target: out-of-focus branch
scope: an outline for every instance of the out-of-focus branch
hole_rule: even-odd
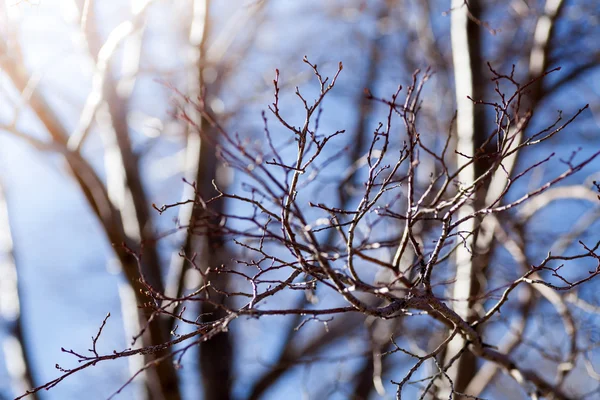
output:
[[[511,354],[516,347],[520,344],[524,336],[526,327],[529,321],[530,314],[535,302],[535,298],[531,287],[524,287],[519,298],[519,307],[514,311],[518,314],[511,323],[509,328],[510,332],[505,337],[497,346],[499,351],[505,354]],[[466,388],[465,393],[475,396],[480,396],[483,391],[490,386],[500,369],[498,364],[492,362],[488,362],[481,366],[473,377]]]
[[[585,200],[593,203],[598,200],[597,193],[590,189],[582,185],[568,185],[551,188],[538,196],[534,197],[520,208],[518,215],[519,220],[525,222],[529,220],[535,214],[555,201],[571,199]]]
[[[547,68],[548,56],[552,48],[551,41],[557,19],[564,4],[562,0],[547,0],[543,15],[538,18],[534,35],[534,43],[530,55],[527,81],[531,81],[529,94],[524,105],[526,113],[533,110],[541,98],[544,74]],[[501,195],[516,164],[520,152],[514,152],[503,160],[503,168],[497,170],[493,176],[486,194],[486,203],[490,204]],[[506,141],[509,146],[507,150],[509,152],[519,146],[529,121],[527,114],[515,123],[507,133]],[[486,234],[478,244],[478,248],[484,249],[489,247],[492,239]],[[486,225],[482,228],[486,231],[493,232],[493,227]]]
[[[578,354],[576,323],[573,315],[562,296],[548,286],[540,285],[533,285],[533,289],[537,290],[541,295],[553,305],[563,322],[567,339],[569,343],[567,360],[558,365],[559,386],[563,382],[569,372],[573,370]],[[531,288],[526,287],[520,300],[520,307],[511,325],[510,336],[498,347],[502,353],[508,354],[518,345],[522,342],[526,324],[531,311],[534,299],[531,294]],[[495,236],[498,240],[509,252],[517,264],[523,271],[527,271],[530,264],[522,247],[502,229],[500,221],[494,221],[496,228]],[[484,365],[470,382],[466,392],[473,395],[478,396],[490,384],[498,370],[498,364],[489,363]],[[534,273],[529,276],[533,279],[541,280],[540,274]]]
[[[571,83],[576,80],[576,79],[598,67],[600,64],[600,50],[593,59],[587,62],[577,66],[572,69],[565,75],[560,77],[557,81],[553,82],[542,88],[542,92],[541,97],[545,98],[555,93],[560,89]]]
[[[92,87],[80,116],[78,126],[69,138],[68,143],[69,150],[79,151],[87,136],[92,126],[95,115],[102,102],[112,100],[105,98],[107,87],[113,86],[110,68],[110,63],[119,46],[133,34],[140,31],[145,15],[145,10],[153,1],[146,1],[134,16],[133,20],[128,20],[120,24],[111,32],[103,43],[95,31],[94,13],[88,8],[79,12],[86,22],[83,26],[87,29],[82,32],[85,36],[91,53],[96,62],[95,71],[92,80]],[[128,53],[126,57],[132,56]]]
[[[70,170],[80,186],[82,191],[95,214],[99,217],[111,243],[119,244],[127,242],[123,232],[120,218],[109,199],[102,182],[91,166],[82,157],[79,153],[69,151],[67,147],[68,132],[51,109],[44,96],[38,91],[33,91],[26,99],[36,116],[44,126],[52,139],[53,147],[59,148],[64,155]],[[3,57],[0,61],[3,70],[11,80],[16,89],[22,92],[26,89],[30,76],[26,72],[22,63],[11,57]],[[127,258],[124,253],[117,250],[123,258]],[[137,268],[132,265],[134,274]]]
[[[290,336],[285,339],[287,339],[278,359],[270,369],[262,375],[256,381],[250,390],[247,400],[257,400],[263,397],[264,393],[277,382],[286,373],[292,368],[298,365],[303,358],[309,358],[341,338],[345,337],[359,327],[365,318],[357,314],[338,318],[333,321],[328,323],[328,328],[326,333],[316,336],[310,341],[302,347],[298,347],[292,339],[299,325],[294,324],[290,325],[293,329],[288,331]]]
[[[397,319],[392,321],[385,321],[377,320],[371,321],[369,328],[370,342],[370,351],[367,357],[365,357],[362,367],[354,374],[352,381],[354,384],[355,400],[368,399],[374,388],[379,396],[386,396],[383,375],[391,363],[391,358],[385,359],[386,353],[391,350],[393,344],[389,339],[400,332],[404,326],[404,319]]]
[[[118,152],[123,179],[124,197],[121,202],[121,212],[124,222],[135,222],[135,227],[128,223],[123,227],[133,241],[142,241],[144,251],[143,270],[147,281],[159,291],[164,290],[161,274],[160,261],[156,250],[153,225],[150,214],[151,204],[146,194],[138,164],[138,158],[132,148],[127,121],[127,114],[128,108],[127,99],[121,97],[117,92],[116,83],[111,74],[110,68],[110,60],[118,45],[139,27],[142,23],[145,11],[152,1],[145,2],[137,11],[133,21],[127,21],[121,24],[111,32],[107,41],[103,43],[96,26],[95,15],[92,11],[87,17],[86,30],[85,35],[91,57],[97,60],[96,73],[91,93],[84,109],[78,132],[87,132],[91,124],[86,115],[93,119],[101,100],[107,103],[110,124],[104,127],[112,127],[109,132],[113,133],[114,137],[108,140],[114,144],[111,151]],[[78,144],[84,139],[83,133],[80,140],[73,142]],[[106,166],[112,169],[115,164]],[[113,163],[118,160],[112,159]],[[124,206],[129,203],[129,207]]]
[[[200,131],[207,128],[200,115],[191,104],[186,104],[186,113],[199,129],[194,129],[188,125],[186,131],[186,141],[184,155],[184,179],[191,184],[184,185],[182,195],[182,203],[195,198],[197,189],[200,193],[213,190],[209,183],[215,176],[202,173],[204,164],[208,165],[216,163],[213,151],[210,160],[202,157],[202,149],[207,152],[208,143],[203,144]],[[197,0],[191,3],[191,17],[189,31],[189,48],[187,54],[187,64],[193,66],[188,70],[186,95],[191,99],[199,99],[207,89],[204,84],[203,73],[206,57],[206,48],[210,26],[209,1]],[[185,257],[175,252],[172,256],[166,282],[165,294],[170,297],[176,297],[181,296],[185,283],[185,268],[188,263]],[[191,249],[191,225],[194,219],[194,202],[181,205],[178,216],[178,222],[181,226],[188,227],[183,239],[183,255],[193,256]],[[198,185],[203,185],[203,190],[199,190]]]
[[[522,120],[516,120],[509,130],[505,139],[509,145],[508,151],[511,151],[521,143],[523,135],[528,125],[529,119],[527,114],[533,110],[541,99],[544,74],[548,66],[548,60],[549,54],[552,49],[552,39],[556,21],[564,4],[562,0],[547,0],[544,10],[544,14],[539,17],[535,29],[533,46],[530,53],[527,81],[532,81],[529,93],[521,107],[525,109],[525,116],[521,116]],[[503,168],[496,171],[490,183],[485,199],[487,204],[493,202],[503,191],[518,159],[519,152],[515,152],[503,160]],[[486,242],[480,241],[478,248],[489,248],[492,239],[489,235],[482,237]],[[494,227],[484,226],[484,230],[492,232]]]
[[[512,359],[501,352],[488,348],[483,348],[481,353],[477,352],[481,357],[497,364],[502,368],[518,383],[528,389],[527,391],[530,396],[537,396],[541,395],[547,397],[558,400],[567,400],[573,398],[566,395],[562,390],[548,382],[535,371],[524,368],[520,366]],[[533,383],[533,387],[528,385]]]

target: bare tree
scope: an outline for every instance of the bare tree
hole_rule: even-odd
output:
[[[171,352],[169,357],[182,356],[191,345],[214,338],[234,321],[245,316],[258,318],[273,315],[307,315],[300,326],[312,320],[328,323],[324,316],[352,313],[383,320],[412,316],[417,311],[450,328],[450,333],[432,350],[419,355],[400,346],[397,339],[392,338],[393,348],[388,354],[403,353],[415,359],[414,365],[402,379],[396,382],[398,394],[424,362],[437,362],[436,356],[459,334],[464,340],[458,356],[468,351],[475,357],[495,363],[526,387],[531,383],[533,392],[557,398],[568,398],[562,389],[485,341],[479,330],[492,322],[521,285],[539,286],[557,291],[573,289],[590,281],[600,273],[600,257],[595,253],[600,244],[580,242],[581,250],[572,256],[548,255],[529,267],[508,285],[498,287],[501,297],[485,296],[490,304],[482,315],[470,322],[449,307],[436,293],[444,267],[473,232],[459,230],[466,220],[480,218],[498,218],[548,191],[592,162],[600,152],[580,161],[568,160],[562,173],[514,200],[500,204],[504,194],[482,208],[473,208],[466,216],[460,211],[467,203],[471,204],[483,178],[454,185],[464,165],[450,169],[448,159],[449,135],[435,147],[428,146],[416,129],[423,87],[430,75],[416,73],[403,101],[399,101],[400,87],[389,99],[366,95],[372,100],[388,106],[388,116],[374,130],[367,154],[362,199],[355,207],[342,209],[328,204],[326,197],[302,198],[303,191],[318,183],[319,174],[334,161],[337,154],[321,159],[328,144],[345,131],[322,133],[317,129],[323,100],[333,88],[342,70],[342,63],[332,79],[323,77],[316,66],[305,59],[318,80],[319,96],[311,102],[297,88],[296,93],[307,114],[303,126],[295,126],[281,115],[279,71],[274,81],[275,99],[269,108],[275,119],[294,139],[297,150],[296,157],[286,160],[274,142],[270,126],[265,118],[266,149],[248,147],[238,136],[229,134],[200,102],[197,108],[218,133],[222,144],[209,137],[223,162],[248,176],[247,190],[231,194],[215,186],[217,195],[207,199],[198,189],[192,202],[209,215],[195,221],[191,228],[196,235],[228,239],[239,246],[242,257],[233,264],[212,265],[207,269],[194,265],[206,279],[197,290],[179,297],[167,297],[143,278],[142,282],[154,301],[147,304],[153,315],[169,314],[181,324],[191,324],[196,330],[159,346],[104,355],[86,355],[68,350],[85,364],[74,370],[68,370],[60,379],[78,370],[105,360],[162,350],[184,341],[188,346]],[[283,292],[319,290],[334,292],[339,297],[331,307],[267,308],[262,304]],[[564,121],[559,118],[512,149],[505,138],[495,160],[482,176],[490,175],[502,168],[502,162],[517,149],[544,142],[563,131],[587,106]],[[207,302],[221,310],[224,316],[209,322],[189,320],[182,314],[168,313],[170,303]],[[498,132],[509,132],[515,105],[519,103],[521,91],[518,87],[515,92],[490,105],[499,115]],[[410,245],[417,261],[403,270],[379,257],[382,248],[400,249]],[[421,245],[412,233],[413,225],[428,219],[438,226],[438,235],[431,245]],[[432,156],[441,169],[426,186],[420,188],[415,178],[422,159]],[[407,227],[400,240],[386,240],[376,232],[389,221],[407,221]],[[395,114],[403,123],[408,139],[396,153],[390,145]],[[428,379],[424,394],[438,381],[446,379],[453,385],[447,371],[459,359],[455,357],[439,366],[439,372]],[[573,263],[588,259],[591,265],[575,279],[568,278],[559,262]],[[240,206],[235,214],[217,211],[210,206],[225,199],[247,205],[247,212]],[[395,279],[383,283],[369,271],[368,264],[392,270]],[[228,275],[237,288],[232,290],[209,278],[214,273]],[[512,185],[529,172],[550,160],[551,156],[533,163],[507,184]],[[335,244],[325,248],[319,237],[329,229],[337,232]],[[221,300],[222,296],[242,299],[242,307],[231,307]],[[402,213],[396,208],[401,199],[407,202]],[[466,163],[471,166],[480,159],[473,155]],[[182,203],[160,207],[160,213]],[[195,125],[183,108],[182,116]],[[417,271],[410,280],[410,268]],[[513,79],[498,74],[497,79]]]
[[[131,4],[128,17],[103,36],[94,2],[71,2],[81,50],[94,65],[92,87],[78,111],[73,131],[54,109],[47,92],[34,89],[35,77],[20,54],[16,29],[8,30],[2,42],[2,71],[52,139],[44,142],[20,127],[21,107],[2,129],[40,149],[61,154],[113,247],[136,302],[122,298],[123,307],[140,315],[135,321],[124,321],[134,346],[105,353],[98,349],[107,325],[115,323],[107,316],[97,329],[88,352],[63,348],[78,364],[71,368],[58,367],[58,377],[48,383],[34,382],[28,396],[50,388],[92,366],[124,357],[134,372],[115,387],[115,396],[134,381],[142,381],[146,398],[182,398],[178,367],[192,364],[186,354],[198,352],[197,385],[207,399],[268,398],[279,385],[294,386],[321,399],[336,395],[356,399],[395,394],[397,398],[590,398],[597,394],[595,316],[599,309],[591,288],[600,268],[596,235],[598,188],[590,173],[598,167],[597,127],[591,122],[598,102],[578,98],[567,106],[556,106],[565,90],[580,84],[594,70],[600,51],[584,40],[566,47],[573,37],[593,38],[599,24],[576,24],[576,15],[594,14],[594,2],[568,3],[559,0],[503,3],[458,0],[441,7],[437,2],[388,1],[321,5],[310,12],[311,18],[332,23],[313,26],[299,42],[312,40],[302,71],[285,60],[269,79],[260,74],[269,56],[263,49],[275,35],[279,10],[269,1],[250,2],[224,18],[219,2],[191,1],[178,3],[186,16],[179,33],[184,43],[182,80],[162,86],[175,98],[183,160],[183,193],[159,199],[148,188],[131,118],[136,82],[144,72],[144,44],[154,1]],[[104,169],[98,169],[83,150],[96,131],[101,139]],[[560,205],[574,200],[583,211],[580,221],[560,219]],[[299,55],[290,38],[282,36],[290,60]],[[176,216],[174,229],[158,233],[167,216]],[[350,37],[356,45],[327,53]],[[254,105],[267,103],[265,92],[272,96],[261,115]],[[166,255],[161,242],[175,243]],[[594,88],[580,91],[594,99]],[[551,148],[568,145],[571,153]],[[586,149],[574,142],[588,139]],[[576,58],[573,47],[586,52]],[[337,55],[344,63],[330,64]]]

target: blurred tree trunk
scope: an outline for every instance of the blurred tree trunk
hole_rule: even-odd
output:
[[[199,98],[208,99],[218,91],[219,83],[207,84],[204,78],[204,71],[208,65],[207,51],[211,25],[210,7],[212,3],[208,0],[193,0],[191,4],[191,18],[189,32],[189,46],[187,61],[196,67],[189,70],[187,95],[193,103],[186,105],[186,113],[195,126],[188,124],[185,154],[185,165],[184,176],[187,181],[195,184],[194,188],[187,184],[182,195],[183,202],[199,194],[204,200],[218,195],[212,186],[214,181],[223,189],[222,182],[218,181],[217,172],[218,161],[215,149],[205,138],[214,134],[213,130],[195,106]],[[192,232],[195,221],[207,218],[206,212],[199,206],[195,204],[181,207],[178,220],[181,225],[188,227],[183,240],[182,255],[174,253],[170,264],[166,290],[167,296],[178,297],[182,296],[190,269],[196,267],[206,272],[208,268],[215,269],[228,261],[222,241],[217,235],[210,232]],[[221,332],[208,342],[201,342],[199,346],[199,372],[203,383],[202,390],[206,399],[225,400],[231,397],[232,371],[232,343],[228,332]],[[204,302],[200,302],[198,312],[203,323],[217,320],[225,316],[224,311],[217,306]],[[211,282],[211,286],[226,291],[227,275],[210,272],[204,279]],[[212,210],[218,214],[223,211],[223,202],[219,200],[211,203]],[[218,304],[225,302],[225,298],[213,292],[210,299]],[[190,264],[190,259],[194,259],[195,266]],[[200,285],[207,283],[199,281]]]
[[[164,286],[161,274],[161,264],[156,246],[155,233],[150,212],[151,205],[142,182],[142,178],[138,163],[138,158],[133,149],[127,121],[128,103],[128,94],[117,93],[117,85],[112,75],[110,59],[101,59],[103,50],[110,39],[105,42],[99,35],[94,14],[91,7],[86,10],[82,9],[79,13],[88,12],[84,33],[91,56],[97,64],[107,63],[102,87],[96,88],[101,92],[96,94],[106,102],[110,124],[99,127],[109,132],[102,133],[110,137],[109,142],[113,142],[115,157],[112,164],[106,165],[107,169],[116,168],[122,170],[115,173],[121,177],[120,181],[113,181],[114,186],[108,186],[109,196],[113,190],[123,194],[118,206],[122,217],[123,230],[131,243],[141,242],[141,268],[145,281],[157,292],[164,293]],[[146,386],[148,397],[152,399],[178,400],[180,396],[176,371],[171,360],[167,360],[156,365],[155,369],[148,371]],[[149,325],[149,337],[143,337],[144,345],[155,345],[167,342],[170,338],[168,323],[160,318],[152,321]],[[142,18],[144,9],[133,10],[132,34],[143,28]],[[145,356],[147,362],[167,354],[169,350]],[[127,277],[134,290],[139,278],[139,273]],[[150,315],[143,311],[147,319]],[[114,202],[114,194],[110,197]],[[139,325],[144,326],[145,320]],[[134,89],[130,86],[129,91]]]
[[[9,212],[3,184],[0,180],[0,318],[5,322],[7,329],[2,345],[6,370],[10,379],[13,394],[18,395],[36,386],[33,379],[31,367],[31,358],[29,349],[23,335],[23,328],[17,263],[14,254],[14,248],[9,217]],[[38,398],[37,394],[31,394],[33,400]]]
[[[457,108],[457,165],[461,166],[470,162],[472,157],[485,160],[485,155],[489,149],[482,148],[488,136],[483,111],[477,108],[467,96],[475,100],[483,99],[485,85],[481,44],[482,30],[480,20],[482,13],[482,3],[478,0],[453,0],[451,16],[451,41],[453,58],[455,91]],[[475,308],[477,296],[482,289],[482,284],[485,280],[485,266],[477,264],[474,249],[478,228],[476,219],[470,218],[460,225],[457,230],[466,234],[457,240],[463,240],[463,245],[458,246],[456,252],[456,273],[452,297],[455,311],[467,322],[473,322],[477,315]],[[476,371],[476,357],[467,350],[448,370],[448,374],[453,383],[453,390],[462,394]],[[486,169],[485,164],[477,159],[458,174],[458,183],[468,185],[478,179]],[[471,198],[459,211],[458,216],[459,220],[470,215],[482,205],[481,191],[463,194]],[[461,336],[457,335],[448,346],[445,357],[444,366],[468,344]]]
[[[547,94],[543,90],[544,76],[549,64],[549,55],[552,50],[552,39],[554,35],[556,23],[564,6],[563,0],[547,0],[542,14],[538,17],[534,32],[534,39],[529,55],[526,83],[532,82],[526,95],[521,103],[521,109],[517,111],[517,119],[508,132],[508,138],[515,137],[510,147],[510,151],[522,142],[524,134],[529,123],[529,116]],[[484,271],[491,259],[496,242],[495,238],[498,222],[497,218],[484,218],[481,223],[475,242],[474,253],[474,262],[478,270]],[[516,152],[503,161],[503,168],[495,171],[489,183],[485,188],[485,197],[481,206],[494,202],[501,196],[516,165],[520,152]],[[467,394],[478,396],[492,381],[498,370],[497,365],[490,363],[485,363],[473,377],[467,383]],[[523,305],[516,314],[512,324],[516,327],[514,331],[523,334],[528,315],[531,310],[532,297],[529,290],[525,290]],[[511,340],[509,338],[501,349],[504,353],[509,354],[518,344],[520,335]]]
[[[458,155],[458,166],[464,155],[477,158],[472,168],[466,168],[459,177],[459,182],[471,182],[479,178],[491,165],[489,155],[497,148],[493,141],[484,145],[492,129],[487,130],[483,113],[478,111],[467,95],[474,100],[483,99],[487,82],[484,78],[485,69],[481,43],[485,31],[481,20],[483,13],[482,1],[476,0],[465,2],[458,0],[452,2],[451,32],[457,107]],[[472,322],[481,303],[476,300],[482,292],[486,281],[486,270],[493,254],[494,236],[497,220],[492,218],[485,218],[478,227],[479,221],[469,220],[458,231],[474,232],[472,236],[465,240],[465,246],[458,246],[456,258],[457,268],[453,296],[456,312],[468,322]],[[529,66],[525,83],[534,80],[515,115],[516,120],[508,133],[508,138],[513,138],[510,150],[519,145],[529,122],[529,117],[543,96],[542,86],[544,73],[548,66],[548,60],[555,23],[564,4],[561,0],[550,0],[545,3],[544,12],[538,19],[534,34],[534,39],[529,58]],[[465,215],[494,202],[500,197],[516,164],[520,152],[516,152],[503,162],[503,168],[497,170],[478,192],[472,194],[472,205],[464,206]],[[467,350],[448,371],[457,392],[463,393],[477,372],[476,358]],[[456,337],[449,345],[445,361],[447,362],[465,346],[464,339]]]

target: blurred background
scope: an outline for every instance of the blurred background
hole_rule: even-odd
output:
[[[195,211],[188,206],[171,209],[161,215],[150,207],[192,198],[194,192],[182,177],[209,194],[212,179],[234,191],[241,178],[216,160],[215,151],[202,142],[197,130],[176,116],[184,108],[199,128],[212,129],[183,99],[201,97],[223,126],[251,142],[262,140],[263,121],[260,113],[272,102],[274,70],[281,70],[283,113],[301,122],[303,109],[294,102],[293,87],[299,85],[309,94],[316,92],[310,69],[301,61],[305,55],[330,77],[341,60],[345,64],[337,86],[324,104],[323,131],[347,130],[336,146],[347,147],[337,168],[342,171],[363,155],[383,110],[365,100],[365,87],[379,96],[390,96],[398,85],[409,85],[413,71],[430,67],[434,74],[424,89],[421,128],[430,139],[447,133],[456,109],[449,1],[427,0],[234,0],[103,0],[7,0],[0,3],[0,319],[0,398],[13,398],[60,375],[54,364],[67,368],[77,364],[61,347],[85,352],[107,313],[111,314],[97,347],[104,353],[129,347],[137,329],[135,262],[117,243],[143,250],[145,272],[155,287],[176,294],[198,285],[200,277],[179,255],[205,245],[182,229]],[[557,157],[508,194],[512,199],[563,170],[559,158],[584,157],[600,149],[600,5],[594,0],[483,0],[471,3],[478,49],[476,89],[481,98],[493,98],[495,88],[486,62],[505,75],[514,67],[516,81],[524,82],[560,65],[561,70],[543,77],[527,99],[534,116],[526,132],[538,132],[561,111],[569,117],[586,104],[591,106],[566,131],[518,158],[521,166],[556,151]],[[293,335],[294,321],[278,318],[242,321],[210,348],[189,350],[179,371],[161,370],[161,376],[177,375],[180,394],[164,398],[205,399],[246,398],[394,398],[395,388],[389,381],[405,367],[401,363],[388,369],[378,391],[370,382],[372,360],[360,356],[371,344],[368,322],[348,319],[326,331],[321,323]],[[584,196],[551,205],[531,219],[526,232],[531,256],[543,254],[576,226],[581,239],[598,237],[598,203]],[[143,359],[117,359],[77,373],[50,390],[38,393],[31,399],[107,399],[142,365]],[[577,315],[590,366],[598,363],[596,307]],[[547,337],[564,348],[564,337],[539,327],[562,324],[542,300],[532,305],[542,319],[529,328],[529,338]],[[485,398],[512,398],[515,383],[500,374],[482,392]],[[116,398],[156,398],[144,379],[137,379]],[[526,339],[514,350],[518,357],[535,357],[542,366],[549,358]],[[597,161],[564,184],[590,183],[600,166]],[[583,393],[595,389],[599,375],[586,373],[578,382]],[[494,113],[480,112],[481,126],[488,131],[494,126]],[[591,307],[598,303],[593,287],[578,294]],[[350,356],[346,359],[327,359],[342,350]],[[416,335],[427,327],[417,323],[412,328]],[[509,258],[505,252],[497,251],[498,261]],[[493,272],[500,279],[506,272],[501,267]],[[162,333],[153,331],[151,340],[159,341]],[[573,243],[559,242],[566,253]],[[293,362],[312,356],[315,362]]]

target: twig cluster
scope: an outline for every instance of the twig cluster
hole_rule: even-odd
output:
[[[184,99],[195,106],[218,135],[203,138],[214,146],[222,162],[243,176],[240,190],[228,191],[214,183],[214,197],[204,197],[197,191],[193,201],[205,216],[184,227],[197,235],[217,236],[234,250],[236,260],[204,269],[195,262],[201,255],[183,255],[202,275],[202,285],[180,297],[168,297],[145,282],[140,266],[141,279],[148,301],[144,306],[152,313],[147,324],[162,315],[194,328],[191,333],[180,335],[160,346],[100,354],[95,346],[107,321],[107,315],[92,341],[91,355],[63,349],[83,364],[71,370],[56,366],[63,374],[58,378],[27,393],[51,388],[72,374],[103,361],[165,350],[181,342],[187,344],[154,361],[161,362],[181,356],[192,346],[226,329],[232,321],[245,317],[256,318],[275,315],[302,315],[298,330],[311,320],[327,325],[330,317],[353,313],[384,320],[426,315],[448,328],[444,337],[429,351],[419,354],[405,349],[392,339],[393,348],[379,355],[387,358],[399,352],[417,361],[405,376],[394,381],[399,399],[405,386],[425,362],[432,361],[438,372],[427,377],[421,394],[424,399],[438,380],[450,379],[445,372],[464,351],[500,366],[526,388],[533,384],[532,392],[567,399],[562,389],[534,371],[523,367],[483,338],[484,326],[500,319],[500,312],[518,288],[526,285],[548,289],[553,293],[574,289],[600,275],[600,243],[580,243],[580,252],[567,256],[548,253],[543,260],[525,265],[519,276],[485,292],[485,308],[474,322],[461,318],[447,303],[474,299],[447,299],[444,289],[454,279],[449,271],[455,251],[475,232],[459,231],[465,219],[497,219],[498,241],[525,261],[527,257],[503,220],[512,220],[530,199],[541,197],[597,158],[600,151],[578,162],[575,156],[563,161],[565,171],[510,201],[506,194],[535,169],[553,160],[554,154],[532,162],[510,178],[496,197],[476,202],[495,174],[506,173],[502,163],[515,153],[544,142],[563,131],[587,106],[565,120],[561,114],[543,129],[515,144],[515,139],[532,115],[521,110],[521,101],[531,83],[520,85],[512,73],[504,75],[491,68],[499,101],[476,101],[483,107],[490,107],[496,114],[496,128],[485,143],[495,145],[492,153],[482,148],[474,154],[456,154],[453,150],[453,130],[436,135],[420,131],[419,114],[430,71],[415,72],[407,88],[400,87],[388,98],[365,92],[366,97],[386,110],[384,119],[374,127],[365,156],[358,160],[349,173],[362,184],[358,188],[339,187],[352,192],[352,200],[340,205],[331,194],[331,175],[338,176],[339,161],[346,149],[336,150],[336,144],[345,131],[324,132],[320,125],[325,100],[334,88],[343,68],[341,62],[331,79],[323,76],[318,66],[304,59],[316,79],[317,94],[313,100],[296,86],[294,93],[303,110],[303,121],[298,124],[285,116],[279,70],[273,79],[274,100],[268,107],[272,118],[263,113],[264,146],[257,146],[246,138],[228,131],[206,108],[202,99]],[[187,316],[185,307],[173,312],[173,305],[192,304],[205,301],[224,311],[226,317],[208,324]],[[265,307],[265,300],[303,291],[314,303],[298,308]],[[465,339],[466,346],[446,365],[437,357],[457,334]],[[486,168],[473,182],[458,182],[459,171],[474,163]],[[582,274],[564,273],[570,265],[582,261],[592,266]],[[216,274],[230,274],[230,288],[220,287],[210,280]],[[315,292],[335,293],[330,306],[320,304],[316,299]],[[466,204],[474,205],[473,213],[458,219],[458,210]],[[214,211],[212,203],[226,200],[227,211]],[[500,82],[512,84],[515,91],[506,94],[500,90]],[[161,212],[186,203],[180,202],[154,208]],[[568,358],[572,364],[579,353],[576,347]],[[182,111],[182,118],[192,125],[195,120]],[[559,304],[563,298],[546,293]],[[426,179],[420,171],[429,165]],[[347,174],[335,182],[348,182]],[[227,296],[228,303],[217,300]]]

